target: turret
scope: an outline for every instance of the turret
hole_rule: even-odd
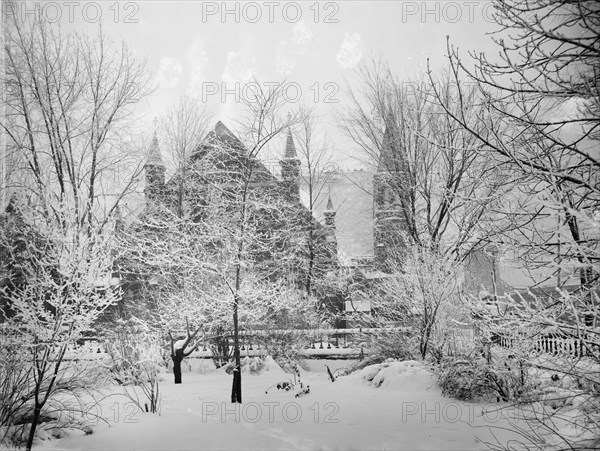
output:
[[[301,163],[297,156],[294,142],[291,130],[288,128],[284,158],[280,160],[281,172],[283,183],[290,198],[299,202],[300,167]]]
[[[336,212],[335,212],[331,198],[331,194],[329,192],[328,201],[326,207],[324,211],[325,222],[325,226],[329,229],[335,231],[335,220]]]
[[[406,155],[399,141],[394,139],[393,127],[391,123],[385,130],[378,163],[377,171],[373,177],[374,250],[375,266],[381,270],[389,270],[389,260],[398,258],[403,246],[402,232],[408,232],[407,211],[408,189],[409,185]]]
[[[335,266],[337,263],[337,253],[338,249],[337,246],[336,227],[335,222],[336,214],[331,197],[331,191],[328,197],[328,201],[325,209],[323,213],[324,217],[324,234],[328,244],[329,249],[329,253],[332,261],[332,266]]]
[[[157,202],[164,191],[165,181],[165,166],[162,159],[157,138],[155,131],[149,148],[145,165],[144,165],[146,184],[144,191],[147,203],[150,204]]]

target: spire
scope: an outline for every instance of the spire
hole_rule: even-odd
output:
[[[147,155],[146,165],[157,166],[165,167],[164,165],[159,147],[159,145],[156,133],[156,128],[153,133],[153,137]]]
[[[284,153],[284,160],[293,160],[297,159],[297,154],[290,125],[292,121],[292,117],[291,112],[288,112],[287,117],[287,132],[286,145]]]
[[[144,191],[148,205],[155,203],[161,195],[164,189],[165,183],[165,173],[166,169],[162,159],[161,153],[159,147],[156,131],[156,122],[152,140],[148,152],[146,162],[144,167],[146,179],[146,184]]]
[[[327,204],[325,209],[323,213],[325,218],[325,226],[332,230],[335,230],[335,220],[336,212],[335,212],[331,198],[331,187],[330,187]]]
[[[329,191],[328,200],[325,211],[328,212],[335,212],[331,198],[331,194]]]
[[[297,159],[297,154],[291,130],[292,129],[288,128],[287,136],[286,145],[284,156],[284,159]]]
[[[286,144],[283,159],[280,160],[281,172],[281,176],[288,192],[292,198],[299,202],[300,176],[300,167],[301,163],[297,156],[292,134],[289,124],[291,121],[291,115],[288,113],[288,128]]]

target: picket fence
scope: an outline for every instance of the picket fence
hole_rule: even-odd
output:
[[[586,346],[586,342],[578,338],[572,338],[550,335],[545,335],[537,338],[533,343],[533,349],[537,352],[554,355],[566,355],[574,357],[582,357],[590,354],[591,350]],[[531,346],[531,340],[525,342],[513,337],[499,336],[497,342],[501,347],[510,348],[520,347],[528,345]]]
[[[547,334],[532,338],[519,337],[497,334],[492,339],[492,343],[508,349],[525,349],[539,353],[577,357],[581,357],[589,355],[593,352],[590,348],[590,342],[579,338],[567,337],[557,335]],[[469,327],[453,328],[448,334],[448,338],[445,349],[447,353],[465,353],[474,348],[478,342],[481,344],[481,338],[477,337],[475,329]],[[600,351],[600,343],[592,345]]]

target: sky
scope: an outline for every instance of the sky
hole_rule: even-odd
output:
[[[220,119],[235,132],[237,123],[244,115],[241,97],[247,94],[247,83],[257,79],[264,89],[283,82],[291,108],[304,104],[316,108],[320,138],[326,136],[334,151],[334,162],[344,169],[371,169],[357,146],[340,130],[337,116],[348,110],[347,86],[357,87],[357,70],[373,58],[385,61],[398,79],[410,82],[425,72],[428,59],[433,70],[440,70],[447,65],[447,40],[460,50],[463,62],[469,64],[468,52],[485,53],[489,59],[499,54],[491,34],[499,28],[492,18],[492,4],[488,1],[298,1],[217,2],[209,1],[142,1],[94,1],[47,2],[31,1],[19,3],[20,15],[35,11],[44,19],[65,29],[95,33],[101,24],[104,33],[117,42],[122,40],[141,59],[146,61],[156,87],[155,92],[141,102],[136,111],[141,133],[141,147],[149,145],[155,118],[159,118],[184,95],[192,95],[214,112],[213,123]],[[285,136],[262,157],[275,162],[283,155]],[[578,110],[574,102],[569,108]],[[163,148],[163,157],[169,153]]]
[[[75,26],[94,30],[100,22],[105,33],[116,41],[123,40],[141,58],[145,59],[155,78],[157,90],[139,106],[140,121],[151,133],[153,117],[159,117],[184,94],[195,95],[214,112],[215,120],[221,120],[232,128],[244,113],[240,98],[249,93],[245,84],[255,79],[266,89],[274,83],[285,83],[285,91],[291,107],[302,104],[316,107],[316,113],[320,118],[320,127],[336,150],[341,166],[357,168],[363,164],[349,157],[357,154],[356,146],[340,132],[335,114],[347,108],[346,89],[348,83],[354,86],[357,68],[371,58],[383,58],[399,78],[409,81],[425,71],[428,57],[434,70],[445,66],[446,36],[466,54],[467,50],[491,52],[495,48],[488,33],[497,27],[491,18],[491,2],[465,1],[363,1],[237,2],[157,1],[112,2],[53,2],[57,7],[40,7],[41,14],[56,21],[66,28]]]

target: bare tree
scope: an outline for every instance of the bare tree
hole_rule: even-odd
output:
[[[72,34],[64,36],[43,21],[37,21],[31,25],[21,24],[16,14],[8,25],[5,41],[7,112],[1,124],[8,137],[8,151],[19,161],[19,169],[9,183],[20,186],[34,196],[52,190],[57,201],[71,203],[82,223],[103,227],[122,197],[131,191],[141,168],[130,165],[131,137],[125,132],[134,106],[150,91],[150,77],[143,63],[137,62],[123,43],[117,47],[100,33],[94,38]],[[42,195],[38,202],[46,201]]]
[[[177,104],[169,109],[161,123],[161,141],[166,149],[171,153],[176,176],[177,202],[177,210],[180,217],[183,213],[186,192],[186,183],[190,178],[186,173],[191,155],[200,145],[207,133],[212,114],[205,106],[200,104],[197,98],[182,96]]]
[[[252,160],[258,157],[259,152],[275,137],[291,124],[281,121],[278,116],[285,103],[278,88],[267,91],[261,89],[254,93],[256,98],[246,100],[247,114],[247,120],[245,137],[248,143],[247,159],[241,168],[241,184],[237,196],[236,220],[235,235],[236,246],[233,273],[233,282],[230,287],[233,298],[233,322],[234,354],[235,366],[233,375],[231,403],[242,403],[241,367],[239,333],[239,307],[242,300],[242,286],[244,278],[244,271],[243,267],[249,239],[249,223],[251,196],[250,188],[254,178],[256,168]]]
[[[7,150],[17,163],[7,175],[7,188],[15,202],[7,214],[20,217],[23,226],[21,239],[11,242],[4,228],[2,246],[8,257],[2,265],[8,272],[2,287],[2,312],[15,332],[22,337],[24,357],[32,368],[32,385],[35,392],[27,448],[31,449],[37,426],[45,406],[59,388],[66,388],[59,381],[65,378],[64,354],[116,299],[118,290],[111,284],[113,265],[113,250],[110,242],[114,225],[113,215],[120,200],[133,188],[138,168],[123,168],[129,150],[134,150],[134,146],[125,144],[125,128],[135,105],[150,91],[149,76],[143,64],[134,58],[125,45],[115,46],[101,32],[94,38],[84,35],[62,34],[43,21],[23,24],[17,14],[9,15],[5,33],[3,83],[6,88],[6,113],[0,125],[7,137]],[[129,176],[119,173],[116,181],[115,167],[123,169]]]
[[[233,335],[233,326],[230,301],[235,286],[237,242],[232,234],[238,225],[231,209],[239,208],[235,199],[225,195],[223,190],[227,188],[237,189],[227,176],[219,185],[202,185],[204,194],[211,199],[203,214],[203,220],[198,222],[191,221],[186,213],[181,219],[175,210],[165,207],[158,215],[142,216],[121,234],[120,247],[123,251],[123,267],[137,268],[138,276],[143,273],[155,281],[154,295],[158,298],[154,321],[158,328],[169,330],[171,337],[171,352],[177,384],[181,381],[181,361],[196,349],[200,342],[214,342],[213,359],[221,365],[229,360],[228,344]],[[289,240],[287,224],[293,224],[285,201],[269,196],[269,184],[251,195],[246,233],[246,251],[243,256],[244,271],[238,295],[245,301],[238,306],[241,328],[248,330],[281,328],[293,323],[306,328],[302,320],[309,305],[314,308],[314,299],[295,295],[298,289],[285,270],[288,251],[295,252]],[[191,329],[187,319],[204,323],[207,333],[198,337],[199,329]],[[185,330],[185,338],[176,343],[175,334]],[[297,296],[296,302],[289,301]],[[188,181],[190,188],[195,185]]]
[[[411,358],[417,352],[424,360],[429,353],[440,354],[444,344],[447,326],[452,317],[457,318],[460,313],[458,308],[461,278],[460,274],[461,266],[438,251],[413,244],[407,248],[400,259],[397,268],[370,290],[373,321],[380,327],[381,331],[375,335],[376,346],[385,353],[384,357]],[[411,349],[411,345],[415,342],[419,344]]]
[[[38,424],[41,420],[44,407],[59,393],[66,393],[77,396],[78,389],[86,389],[85,371],[81,368],[70,368],[71,362],[65,361],[65,355],[85,333],[90,331],[104,310],[117,300],[118,288],[111,285],[113,264],[111,248],[111,234],[109,230],[101,234],[96,233],[89,237],[87,231],[79,226],[79,216],[68,206],[61,210],[53,209],[61,217],[60,223],[46,216],[42,208],[19,209],[12,213],[21,217],[16,231],[11,226],[1,228],[0,246],[8,262],[17,262],[0,292],[3,302],[0,314],[8,329],[19,338],[21,357],[31,369],[28,380],[24,381],[27,392],[31,392],[32,403],[27,405],[31,410],[27,449],[31,449]],[[79,375],[79,381],[69,375],[72,371]]]
[[[186,183],[181,215],[174,214],[167,200],[182,174],[177,172],[165,185],[165,203],[139,218],[134,229],[124,234],[134,243],[124,247],[130,254],[129,258],[142,263],[160,277],[161,305],[167,305],[170,311],[191,312],[190,317],[221,330],[217,335],[223,337],[230,325],[232,330],[235,366],[231,402],[241,402],[240,313],[248,323],[262,321],[281,311],[280,303],[273,301],[287,284],[294,284],[299,270],[298,256],[309,213],[303,209],[288,183],[278,182],[257,157],[270,142],[296,122],[299,116],[281,120],[282,109],[287,105],[280,88],[267,90],[255,90],[254,98],[246,99],[247,117],[240,122],[241,140],[219,121],[215,128],[189,156],[185,171]],[[232,307],[227,322],[223,306]],[[253,312],[262,312],[263,320]],[[152,253],[145,251],[151,243]]]
[[[326,136],[318,136],[318,119],[313,112],[309,111],[303,114],[298,135],[298,149],[301,159],[301,164],[300,178],[307,194],[306,207],[310,213],[306,243],[307,251],[307,263],[305,288],[308,296],[314,294],[316,278],[322,280],[324,273],[331,269],[331,261],[337,261],[337,255],[331,255],[335,250],[335,241],[334,230],[325,230],[336,224],[317,224],[317,209],[323,202],[327,202],[325,191],[334,180],[336,167],[332,162],[332,152]],[[330,240],[324,239],[323,234],[330,234]],[[326,245],[330,249],[322,249]],[[330,191],[328,195],[330,199]]]
[[[441,250],[459,260],[488,241],[489,223],[494,220],[493,209],[507,191],[507,172],[493,161],[483,159],[478,151],[482,143],[457,125],[444,110],[434,94],[439,92],[448,105],[455,109],[461,104],[468,105],[468,123],[475,129],[485,131],[478,112],[481,108],[475,89],[467,89],[459,100],[449,74],[442,74],[436,82],[437,90],[425,79],[402,82],[396,78],[385,64],[379,61],[372,61],[370,65],[363,65],[359,73],[360,83],[358,90],[348,89],[353,107],[343,119],[342,128],[364,151],[366,156],[377,169],[389,194],[391,207],[399,209],[403,228],[411,242]]]
[[[173,366],[174,380],[175,384],[181,384],[181,364],[184,358],[189,356],[193,351],[197,349],[197,345],[194,341],[198,333],[202,329],[203,325],[198,326],[194,331],[191,331],[188,321],[186,317],[186,338],[176,341],[175,341],[172,335],[171,331],[169,331],[171,358],[173,361]],[[186,350],[189,345],[190,349]]]
[[[509,167],[521,183],[519,189],[499,211],[512,226],[506,231],[498,230],[497,240],[514,251],[527,268],[544,270],[545,278],[541,281],[555,284],[550,290],[506,298],[493,296],[506,307],[482,316],[489,320],[488,327],[507,336],[510,342],[519,343],[528,368],[554,372],[557,378],[574,378],[581,381],[597,378],[598,354],[598,282],[599,236],[598,230],[599,188],[598,132],[600,125],[600,107],[598,67],[600,59],[600,7],[597,2],[556,0],[519,2],[511,0],[496,0],[494,17],[499,27],[494,39],[499,50],[496,58],[473,52],[470,59],[461,59],[458,50],[449,44],[448,51],[452,77],[457,83],[459,99],[463,92],[460,81],[469,80],[480,92],[485,101],[486,112],[493,121],[486,121],[484,130],[473,128],[466,119],[467,106],[461,103],[458,109],[450,108],[441,95],[435,94],[449,116],[482,143],[485,156]],[[534,414],[524,418],[533,429],[522,437],[534,446],[550,447],[548,441],[572,448],[598,447],[599,418],[587,406],[598,404],[598,393],[582,381],[575,391],[581,401],[582,409],[554,408],[549,412],[526,403]],[[555,339],[576,342],[578,347],[562,356],[539,361],[535,352],[543,341]],[[576,428],[573,435],[564,436],[554,427],[556,419],[561,417],[575,424],[586,424],[585,428]],[[544,402],[544,393],[535,392],[527,399]],[[568,397],[558,393],[555,402],[559,407]]]
[[[516,206],[504,213],[519,225],[515,233],[505,233],[502,238],[517,250],[519,257],[531,267],[542,267],[549,271],[549,277],[558,278],[563,285],[577,273],[582,292],[591,304],[593,286],[597,285],[598,272],[593,269],[600,257],[597,222],[599,195],[599,164],[597,146],[600,121],[598,62],[600,55],[598,28],[600,9],[595,2],[533,1],[523,5],[509,0],[496,1],[496,21],[500,27],[495,41],[501,50],[499,60],[490,60],[481,54],[473,54],[475,68],[459,59],[458,50],[449,46],[449,59],[454,80],[468,76],[483,94],[488,109],[496,119],[483,130],[475,130],[464,119],[465,104],[452,112],[444,101],[440,102],[457,123],[483,143],[489,156],[510,167],[513,172],[521,177],[524,195],[512,202]],[[591,326],[594,319],[588,314],[587,324]]]

